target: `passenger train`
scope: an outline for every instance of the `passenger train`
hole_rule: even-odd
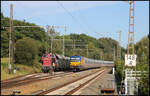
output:
[[[77,56],[77,55],[69,57],[65,57],[57,54],[53,54],[49,53],[50,54],[44,54],[42,57],[42,72],[47,73],[52,70],[55,71],[65,71],[69,70],[78,71],[86,69],[97,68],[101,67],[102,66],[114,66],[114,62],[113,61],[109,61],[97,60],[91,59],[81,56]]]
[[[87,57],[78,56],[74,55],[76,56],[71,56],[70,59],[70,68],[74,71],[78,71],[86,69],[94,68],[98,68],[102,66],[113,66],[114,62],[113,61],[109,61],[97,60],[86,58]]]

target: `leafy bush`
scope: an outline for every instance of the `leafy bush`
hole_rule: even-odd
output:
[[[8,62],[1,62],[1,67],[8,67]]]
[[[140,41],[136,43],[135,47],[137,56],[137,70],[142,71],[146,71],[146,75],[141,75],[141,78],[137,81],[139,81],[138,94],[141,95],[149,95],[149,37],[148,39],[149,34],[147,37],[143,37]]]
[[[33,64],[37,63],[38,49],[38,48],[37,44],[35,40],[28,37],[25,38],[17,41],[16,45],[15,56],[15,61],[16,59],[15,63],[22,64],[31,65],[35,65]]]

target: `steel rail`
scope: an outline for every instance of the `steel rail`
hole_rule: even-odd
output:
[[[48,79],[50,79],[58,77],[72,74],[74,72],[69,73],[71,72],[67,73],[62,73],[54,75],[48,75],[40,77],[36,77],[32,76],[30,78],[26,78],[22,80],[17,80],[9,82],[5,82],[1,83],[1,87],[2,89],[5,88],[12,88],[13,87],[26,85],[31,83],[40,81]],[[37,74],[37,76],[38,76],[38,75]],[[46,77],[48,78],[45,78]]]
[[[57,90],[63,87],[78,81],[90,76],[93,74],[97,73],[98,72],[102,71],[103,70],[99,70],[95,72],[91,72],[93,73],[87,75],[80,78],[66,83],[57,87],[45,90],[46,91],[40,90],[40,92],[36,92],[38,93],[33,95],[44,95]],[[100,73],[106,72],[105,71],[104,69],[103,72]],[[101,75],[99,74],[97,75],[96,76]],[[95,76],[93,77],[97,78]],[[66,93],[69,94],[71,93]],[[90,82],[90,81],[89,80],[89,82]],[[76,89],[75,88],[75,90],[76,90]]]
[[[107,71],[105,69],[104,71],[95,76],[89,80],[83,83],[84,84],[79,84],[81,85],[77,87],[70,91],[65,94],[66,95],[71,95],[76,92],[80,89],[82,88],[89,83],[91,82],[89,81],[91,81],[105,72]]]

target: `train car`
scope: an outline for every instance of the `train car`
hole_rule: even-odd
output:
[[[106,66],[106,67],[110,66],[110,67],[114,66],[113,62],[111,61],[106,61],[98,60],[90,59],[85,57],[79,56],[75,56],[67,57],[56,54],[51,54],[52,53],[48,54],[44,54],[42,57],[42,72],[47,73],[51,70],[54,71],[67,71],[71,70],[76,71],[84,70],[85,69],[98,68],[102,66]]]
[[[70,70],[70,57],[66,57],[64,58],[65,62],[65,70]]]
[[[56,58],[55,54],[53,54],[49,53],[51,54],[47,53],[49,54],[44,54],[42,57],[42,72],[47,73],[51,71],[49,70],[55,70],[57,67]]]
[[[112,63],[113,65],[113,61],[106,61],[98,60],[90,59],[85,57],[79,56],[71,56],[70,59],[70,68],[74,71],[78,71],[86,69],[97,68],[101,67],[102,66],[113,66]]]
[[[53,70],[55,71],[56,70],[58,65],[57,62],[57,58],[56,54],[51,53],[50,55],[51,61],[51,65]]]
[[[69,63],[70,59],[69,57],[65,57],[57,54],[56,56],[57,58],[57,65],[58,65],[56,69],[57,70],[61,71],[65,71],[70,69],[70,63],[69,65],[70,61]]]
[[[50,54],[44,54],[42,57],[42,72],[47,73],[50,71],[51,67],[51,63]]]
[[[70,59],[70,68],[74,71],[78,71],[82,68],[83,64],[83,57],[79,56],[71,56]]]

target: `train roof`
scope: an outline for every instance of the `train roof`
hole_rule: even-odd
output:
[[[111,63],[114,63],[114,61],[109,61],[97,60],[84,57],[83,57],[84,59],[89,61],[96,62]],[[60,59],[68,59],[76,57],[80,57],[78,58],[82,57],[82,56],[76,55],[68,57],[66,57],[62,55],[56,54],[56,56]]]
[[[74,56],[70,56],[70,58],[76,57],[80,57],[82,56],[75,55]]]
[[[66,57],[62,55],[56,54],[56,56],[60,59],[70,59],[70,57]]]

